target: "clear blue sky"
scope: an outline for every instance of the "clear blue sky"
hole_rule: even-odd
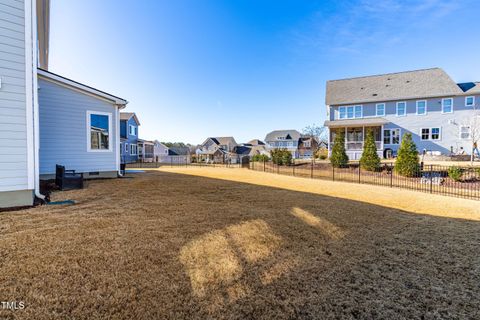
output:
[[[51,25],[50,70],[125,98],[130,102],[126,110],[136,112],[141,122],[140,134],[141,138],[200,143],[208,136],[234,136],[239,143],[255,138],[263,139],[266,133],[275,129],[300,129],[312,123],[323,123],[325,116],[325,81],[332,79],[441,66],[458,82],[480,80],[480,42],[478,38],[478,24],[480,1],[427,0],[423,1],[375,0],[348,1],[276,0],[269,1],[255,0],[177,0],[124,1],[116,0],[52,0]]]

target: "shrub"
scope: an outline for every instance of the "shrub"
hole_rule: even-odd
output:
[[[403,137],[398,153],[397,159],[395,163],[394,169],[397,174],[407,177],[412,177],[418,175],[420,170],[419,160],[418,156],[418,152],[415,144],[410,133],[406,133]]]
[[[257,154],[252,157],[252,161],[256,162],[260,162],[269,161],[269,159],[268,155],[264,154]]]
[[[284,149],[275,149],[271,151],[272,162],[278,165],[286,165],[291,164],[292,160],[292,155],[288,150]]]
[[[360,165],[362,169],[369,171],[373,171],[377,170],[380,166],[380,159],[378,155],[373,132],[371,129],[367,129],[367,133],[362,154],[360,161]]]
[[[330,159],[331,165],[338,168],[340,167],[344,167],[348,165],[348,160],[349,160],[345,150],[345,137],[344,132],[339,131],[336,134],[333,147],[332,149],[332,153]]]
[[[316,153],[316,157],[322,160],[324,160],[328,158],[328,149],[324,148],[319,149]]]
[[[456,181],[460,181],[462,177],[463,173],[463,169],[458,167],[453,166],[448,168],[448,175],[452,180]]]

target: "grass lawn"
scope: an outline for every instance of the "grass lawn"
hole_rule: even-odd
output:
[[[26,308],[18,311],[0,310],[0,319],[183,319],[188,318],[263,319],[312,318],[411,319],[480,318],[480,202],[372,186],[304,179],[239,169],[217,168],[164,168],[131,175],[130,179],[89,181],[85,190],[54,193],[53,200],[74,199],[78,203],[72,206],[44,206],[27,210],[0,214],[0,301],[24,301]]]

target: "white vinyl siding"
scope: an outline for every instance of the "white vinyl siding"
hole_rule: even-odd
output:
[[[12,191],[29,189],[28,169],[27,122],[26,66],[25,29],[25,1],[7,1],[6,5],[2,5],[0,9],[0,28],[1,32],[0,39],[0,74],[2,85],[0,93],[0,191]]]

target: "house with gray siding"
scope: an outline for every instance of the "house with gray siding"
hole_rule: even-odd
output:
[[[469,120],[480,108],[480,83],[476,82],[457,84],[440,68],[428,69],[328,81],[326,87],[327,120],[324,125],[329,128],[329,152],[331,149],[337,132],[345,133],[345,145],[347,154],[351,160],[357,160],[361,157],[366,130],[373,130],[379,155],[384,158],[396,155],[403,136],[407,132],[411,133],[414,141],[420,153],[449,155],[472,152],[471,128],[469,126]]]
[[[69,169],[84,173],[87,178],[107,176],[116,177],[119,170],[120,157],[118,148],[120,144],[119,123],[119,110],[126,106],[125,100],[99,90],[52,73],[48,72],[49,20],[50,0],[0,0],[0,50],[2,54],[0,60],[0,133],[0,208],[33,205],[35,198],[42,199],[46,198],[40,193],[40,179],[48,179],[54,176],[56,164],[64,165]]]
[[[299,158],[299,150],[298,148],[301,135],[297,130],[276,130],[267,134],[265,138],[265,142],[269,151],[276,149],[285,149],[289,151],[294,159]]]
[[[138,128],[140,124],[139,120],[135,113],[131,112],[120,112],[120,130],[121,144],[120,151],[121,163],[133,163],[139,161],[139,147]]]
[[[98,90],[42,69],[38,69],[39,124],[40,128],[40,148],[39,153],[40,179],[54,179],[56,163],[63,165],[68,169],[84,173],[84,178],[116,177],[119,169],[120,158],[119,153],[120,140],[119,129],[119,118],[120,110],[126,106],[127,101],[113,95]]]

